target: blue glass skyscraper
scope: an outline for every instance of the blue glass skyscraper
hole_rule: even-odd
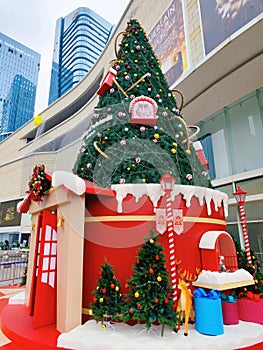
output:
[[[0,32],[0,141],[1,141],[24,124],[33,117],[34,113],[36,94],[40,65],[40,54],[36,52]]]
[[[110,37],[113,27],[114,26],[93,11],[84,7],[80,7],[63,18],[58,19],[56,25],[51,78],[49,96],[49,104],[52,103],[76,85],[87,73],[98,59]]]

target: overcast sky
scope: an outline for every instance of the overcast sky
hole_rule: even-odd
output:
[[[91,9],[113,24],[117,24],[130,0],[127,0],[33,0],[0,0],[0,32],[6,35],[41,54],[41,61],[35,111],[35,115],[38,114],[46,108],[48,103],[49,85],[50,81],[52,57],[56,19],[65,16],[79,7],[87,7]]]

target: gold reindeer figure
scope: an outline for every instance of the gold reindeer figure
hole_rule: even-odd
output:
[[[176,266],[179,277],[178,289],[182,290],[181,291],[181,292],[176,311],[179,312],[179,319],[182,323],[184,317],[185,321],[184,328],[184,335],[187,336],[188,334],[188,330],[189,318],[194,319],[193,296],[191,291],[189,288],[189,283],[193,282],[193,281],[197,280],[198,276],[201,272],[201,270],[200,269],[196,269],[196,275],[194,275],[194,277],[186,270],[185,270],[182,275],[181,273],[178,269],[178,265],[182,262],[177,260],[176,262]],[[177,333],[179,328],[178,327],[173,330]]]

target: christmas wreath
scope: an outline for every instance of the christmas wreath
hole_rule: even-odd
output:
[[[42,198],[47,192],[50,188],[51,187],[51,183],[47,178],[45,171],[45,167],[42,163],[42,165],[36,165],[33,170],[33,172],[31,178],[28,183],[30,189],[26,192],[31,194],[31,199],[37,202],[43,201],[42,200]]]

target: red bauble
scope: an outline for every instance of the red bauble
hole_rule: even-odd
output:
[[[150,274],[154,274],[154,270],[151,268],[150,267],[149,272]]]

